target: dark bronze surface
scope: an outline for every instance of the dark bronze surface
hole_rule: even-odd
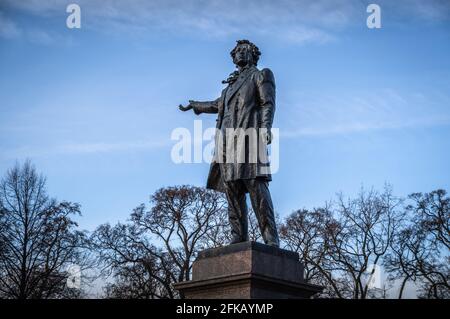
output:
[[[216,153],[211,165],[207,183],[207,187],[225,193],[228,201],[229,217],[232,235],[232,243],[244,242],[248,240],[248,220],[246,198],[246,194],[249,193],[253,209],[256,214],[262,236],[266,244],[279,247],[279,240],[274,215],[274,210],[268,185],[272,178],[268,168],[267,160],[263,158],[267,151],[267,144],[271,144],[271,130],[275,109],[275,82],[273,74],[270,69],[259,70],[256,66],[261,53],[255,45],[247,40],[238,40],[236,47],[230,52],[237,69],[223,83],[228,85],[217,100],[203,102],[190,100],[187,106],[179,106],[180,110],[185,111],[193,109],[196,114],[207,113],[218,113],[217,129],[225,134],[226,129],[243,129],[256,128],[261,134],[265,151],[257,152],[257,162],[248,161],[231,163],[218,159],[218,155],[226,157],[225,151],[218,154],[219,144],[217,137],[215,147]],[[249,151],[248,146],[245,142],[242,146],[247,160]]]

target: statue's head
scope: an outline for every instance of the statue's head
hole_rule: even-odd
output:
[[[257,65],[258,60],[261,53],[258,47],[254,44],[248,40],[238,40],[236,45],[234,49],[230,53],[234,63],[235,64],[242,67],[248,65]]]

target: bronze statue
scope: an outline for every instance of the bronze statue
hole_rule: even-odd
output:
[[[274,211],[268,184],[271,179],[267,157],[267,144],[271,143],[271,131],[275,108],[275,83],[273,73],[268,68],[260,70],[256,67],[261,54],[257,46],[247,40],[239,40],[231,53],[233,61],[237,68],[223,83],[228,85],[222,92],[221,97],[213,101],[202,102],[190,100],[187,106],[179,106],[180,110],[185,111],[193,109],[196,114],[207,113],[218,113],[214,158],[211,165],[207,183],[207,188],[223,192],[227,195],[229,219],[231,225],[232,243],[248,241],[248,213],[245,193],[249,193],[250,199],[258,221],[261,233],[266,244],[279,247],[279,240],[274,215]],[[252,130],[257,132],[257,143],[249,142]],[[231,153],[244,155],[238,161],[233,155],[231,162],[227,156]],[[236,131],[245,131],[242,135],[236,137]],[[230,130],[235,134],[228,140]],[[226,135],[227,139],[219,138]]]

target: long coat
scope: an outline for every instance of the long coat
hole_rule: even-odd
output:
[[[239,74],[236,80],[222,91],[221,97],[213,101],[192,103],[195,114],[206,113],[218,113],[216,129],[219,133],[228,128],[240,128],[244,130],[251,128],[271,130],[275,109],[275,81],[272,71],[268,69],[258,70],[254,65]],[[221,142],[216,132],[215,147],[215,153],[210,168],[207,184],[207,188],[224,192],[223,182],[232,181],[243,179],[261,178],[270,182],[271,178],[267,156],[267,145],[258,143],[257,161],[249,161],[249,144],[238,144],[233,147],[244,148],[246,161],[236,161],[232,163],[219,160],[218,156]]]

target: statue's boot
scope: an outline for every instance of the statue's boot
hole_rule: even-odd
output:
[[[266,245],[274,246],[275,247],[280,247],[279,240],[276,229],[275,231],[274,231],[269,228],[271,227],[266,227],[263,232],[263,238]]]

